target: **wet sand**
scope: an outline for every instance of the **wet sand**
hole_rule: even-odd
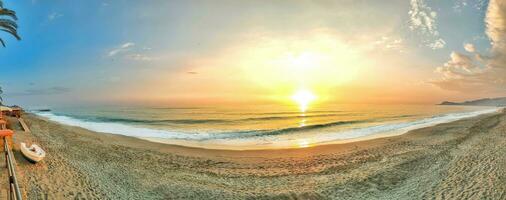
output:
[[[24,134],[16,124],[11,127],[18,130],[14,139],[16,146],[21,141],[32,141],[41,145],[48,153],[47,158],[39,164],[28,163],[20,154],[18,146],[13,147],[18,165],[19,179],[28,199],[484,199],[506,199],[506,111],[420,129],[398,136],[344,144],[336,144],[298,149],[245,151],[207,150],[155,143],[125,136],[97,133],[83,129],[59,124],[28,114],[24,117],[32,132]]]

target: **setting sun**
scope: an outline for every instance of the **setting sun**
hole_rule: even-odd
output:
[[[300,89],[302,90],[298,90],[292,97],[292,101],[293,100],[299,104],[299,107],[301,112],[305,112],[307,110],[309,103],[310,103],[316,99],[316,97],[311,91],[304,89]]]

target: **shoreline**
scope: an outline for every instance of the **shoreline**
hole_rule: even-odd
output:
[[[211,150],[156,143],[128,136],[98,133],[81,128],[54,123],[30,114],[24,116],[33,133],[22,132],[13,119],[9,119],[16,129],[14,151],[21,183],[29,199],[95,198],[102,199],[262,199],[336,199],[423,199],[435,197],[471,198],[480,196],[500,199],[505,196],[506,185],[499,180],[506,176],[501,167],[506,161],[504,157],[506,150],[502,148],[506,143],[506,112],[503,111],[419,129],[397,136],[343,144],[333,144],[297,149],[257,150],[236,151],[226,150]],[[19,141],[37,142],[48,154],[45,160],[36,164],[28,163],[19,152]],[[475,188],[474,190],[462,191],[462,187]],[[494,180],[487,175],[482,178],[482,174],[494,174]],[[467,173],[474,170],[478,173]],[[458,179],[467,180],[461,183]]]
[[[470,112],[447,113],[446,115],[464,114],[465,115],[447,119],[441,119],[438,121],[429,121],[437,116],[419,119],[409,122],[402,122],[407,123],[422,122],[411,126],[399,127],[394,129],[376,132],[359,136],[352,136],[353,131],[371,128],[376,126],[346,130],[335,134],[331,134],[332,139],[328,139],[321,141],[314,140],[310,137],[285,141],[281,141],[276,143],[260,144],[250,144],[245,141],[235,141],[234,146],[226,139],[195,140],[193,139],[172,139],[168,138],[135,136],[118,132],[111,132],[94,130],[82,125],[78,125],[74,123],[69,124],[52,119],[48,116],[41,115],[34,113],[30,113],[36,116],[48,120],[64,125],[77,127],[100,133],[129,136],[148,141],[158,143],[202,149],[215,150],[231,150],[236,151],[259,150],[279,150],[305,148],[333,144],[343,144],[397,136],[405,134],[411,131],[444,123],[450,123],[456,121],[481,115],[499,112],[505,108],[499,107],[489,108],[488,109],[478,110]],[[144,128],[131,126],[131,128],[137,130],[137,132],[142,132]],[[127,127],[131,125],[117,124],[116,125]],[[396,123],[387,124],[384,125],[396,125]],[[243,142],[245,144],[237,143],[239,142]]]
[[[92,134],[103,135],[108,138],[113,138],[117,137],[123,140],[128,140],[128,142],[137,142],[142,144],[135,146],[152,146],[161,149],[169,149],[173,152],[182,152],[186,153],[191,152],[195,152],[194,156],[202,155],[202,152],[209,153],[204,156],[217,155],[223,155],[234,156],[234,154],[241,154],[241,157],[244,153],[261,154],[268,152],[293,152],[309,150],[314,150],[317,152],[330,147],[344,146],[346,148],[352,146],[361,146],[372,145],[378,141],[382,141],[384,140],[388,141],[392,138],[401,137],[423,129],[430,128],[440,125],[455,123],[459,121],[472,120],[475,118],[482,118],[491,115],[499,115],[502,113],[506,113],[506,108],[498,108],[497,111],[478,115],[473,117],[469,117],[453,121],[435,124],[410,130],[402,133],[376,137],[364,138],[357,138],[357,140],[351,140],[340,143],[336,143],[330,142],[308,147],[280,148],[256,149],[221,149],[205,148],[194,146],[190,146],[153,141],[148,139],[138,137],[119,134],[100,132],[93,131],[82,127],[63,124],[32,113],[28,113],[29,116],[36,119],[43,120],[49,123],[53,123],[60,126],[69,127],[72,129],[79,129],[88,132]],[[285,153],[281,153],[280,157]]]

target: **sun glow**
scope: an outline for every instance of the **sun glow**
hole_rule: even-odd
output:
[[[297,144],[298,147],[301,148],[306,148],[311,146],[311,143],[306,139],[300,139]]]
[[[307,109],[310,103],[316,99],[316,97],[311,91],[304,89],[300,89],[292,96],[292,100],[293,100],[299,104],[299,107],[301,112],[305,112]]]
[[[365,54],[364,49],[350,43],[343,39],[325,31],[312,31],[299,36],[286,37],[282,35],[269,35],[264,38],[245,43],[233,44],[212,56],[198,57],[190,61],[184,70],[198,73],[182,76],[161,76],[159,82],[173,82],[178,84],[170,84],[169,89],[178,91],[181,98],[194,98],[201,102],[225,101],[230,102],[257,101],[290,105],[296,103],[303,113],[317,101],[320,106],[334,100],[344,98],[340,92],[336,92],[336,88],[349,87],[361,82],[360,77],[362,71],[370,66],[368,59],[364,59]],[[310,90],[306,92],[298,92],[303,89]],[[170,98],[176,98],[173,94]]]

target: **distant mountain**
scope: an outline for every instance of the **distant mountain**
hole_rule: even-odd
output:
[[[487,98],[469,101],[461,102],[453,102],[445,101],[437,105],[458,105],[477,106],[489,106],[506,107],[506,97],[501,97],[499,98]]]

